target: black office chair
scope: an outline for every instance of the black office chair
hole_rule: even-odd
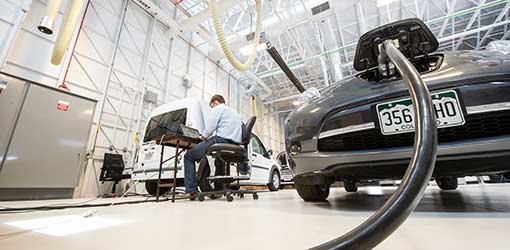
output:
[[[115,196],[116,185],[122,180],[131,178],[130,174],[123,174],[125,166],[122,155],[118,154],[113,154],[105,153],[104,158],[103,165],[101,169],[101,173],[99,179],[103,183],[106,181],[112,181],[113,183],[112,187],[111,194],[105,196]]]
[[[254,116],[248,120],[246,124],[243,124],[242,133],[242,140],[241,145],[225,143],[220,143],[212,145],[208,150],[207,154],[218,160],[218,159],[224,162],[223,167],[224,165],[225,171],[220,171],[226,174],[223,176],[217,176],[205,177],[210,181],[214,181],[218,184],[218,181],[223,182],[225,186],[224,190],[218,191],[204,192],[200,193],[197,197],[199,201],[204,201],[206,196],[212,197],[225,196],[228,202],[232,202],[235,195],[243,199],[245,194],[252,194],[254,199],[257,200],[258,196],[257,192],[240,190],[233,190],[230,186],[232,182],[243,180],[248,180],[249,176],[243,176],[239,175],[239,168],[248,162],[248,146],[250,142],[253,128],[257,118]],[[236,166],[237,170],[237,175],[231,176],[230,171],[230,167],[233,162]]]

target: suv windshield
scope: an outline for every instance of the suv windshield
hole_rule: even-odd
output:
[[[159,115],[151,118],[147,126],[145,131],[144,142],[151,141],[166,134],[173,133],[177,133],[180,125],[185,125],[186,123],[187,109],[181,109]]]

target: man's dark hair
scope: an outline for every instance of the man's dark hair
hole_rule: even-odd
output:
[[[219,95],[215,95],[211,98],[210,103],[214,103],[212,102],[217,101],[222,104],[225,104],[225,100],[223,96]]]

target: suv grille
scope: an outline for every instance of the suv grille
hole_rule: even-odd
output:
[[[324,138],[319,140],[318,145],[319,151],[333,152],[338,151],[352,151],[369,150],[384,149],[400,147],[408,147],[413,145],[414,141],[414,133],[409,133],[383,136],[378,127],[374,129],[351,133]],[[438,139],[439,143],[453,142],[505,135],[510,135],[510,111],[500,111],[496,112],[468,115],[466,118],[466,124],[462,126],[456,127],[443,128],[438,130]]]

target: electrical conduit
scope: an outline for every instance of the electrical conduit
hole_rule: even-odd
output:
[[[229,62],[234,68],[242,72],[249,70],[254,62],[257,56],[257,52],[260,41],[260,36],[262,32],[262,20],[263,16],[262,9],[262,0],[256,0],[256,11],[257,15],[256,28],[255,34],[253,40],[253,47],[250,55],[245,63],[241,63],[235,58],[233,53],[226,39],[225,33],[223,28],[217,3],[213,0],[208,0],[211,13],[214,25],[220,45],[222,51]]]

